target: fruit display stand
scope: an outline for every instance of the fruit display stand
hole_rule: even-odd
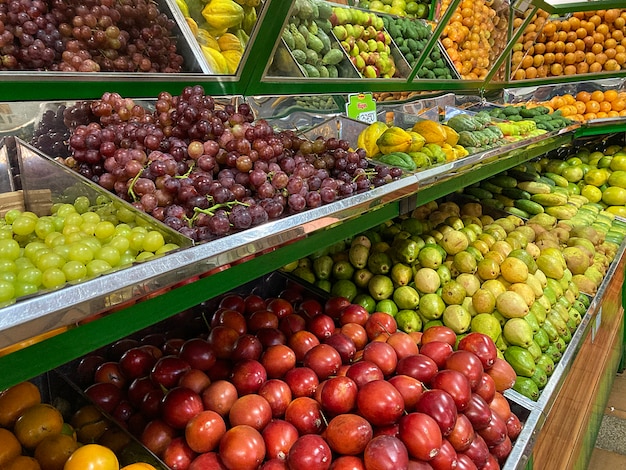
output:
[[[449,163],[429,172],[411,174],[394,183],[299,215],[288,217],[207,244],[186,248],[157,260],[139,264],[123,271],[22,301],[1,310],[2,347],[17,346],[0,358],[2,388],[38,375],[257,278],[339,239],[347,238],[466,186],[572,142],[573,138],[623,131],[620,121],[595,122],[520,144],[505,154],[492,150],[467,160]],[[346,94],[370,89],[382,92],[416,90],[494,91],[510,84],[494,79],[532,15],[512,32],[511,39],[481,80],[475,79],[440,81],[418,80],[417,71],[427,58],[423,53],[407,77],[382,80],[374,79],[301,80],[297,78],[266,76],[292,3],[267,0],[238,71],[230,76],[218,77],[196,72],[181,74],[90,74],[51,72],[7,73],[0,97],[9,107],[1,109],[4,117],[27,115],[32,111],[21,111],[35,101],[96,98],[109,90],[136,97],[155,96],[166,89],[174,93],[186,86],[201,83],[210,95],[256,96],[336,93],[340,109]],[[624,265],[622,249],[609,279],[597,296],[559,371],[559,379],[536,405],[515,397],[530,408],[526,432],[522,435],[506,468],[573,468],[577,462],[542,464],[547,459],[556,457],[553,446],[562,427],[581,430],[575,441],[580,462],[587,459],[599,425],[599,417],[622,352],[622,319],[621,302]],[[460,1],[453,2],[443,14],[424,50],[432,50]],[[580,394],[579,383],[596,373],[587,395]],[[39,342],[36,335],[57,331],[60,326],[65,331]],[[0,152],[12,152],[11,148],[6,137]],[[579,81],[581,77],[568,77],[552,81]],[[569,415],[574,421],[559,421]]]

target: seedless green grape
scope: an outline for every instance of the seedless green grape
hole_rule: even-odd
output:
[[[118,208],[105,198],[99,198],[93,206],[86,196],[79,196],[73,204],[57,203],[53,205],[51,214],[39,216],[30,211],[10,210],[0,220],[0,307],[12,302],[15,298],[37,293],[40,289],[56,289],[70,282],[78,282],[106,273],[115,268],[146,260],[178,248],[176,244],[166,243],[162,234],[156,230],[137,225],[133,211],[126,208]]]

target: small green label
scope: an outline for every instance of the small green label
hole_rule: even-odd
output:
[[[350,94],[348,97],[348,101],[346,104],[346,113],[348,117],[370,124],[376,122],[377,118],[376,111],[376,103],[371,92],[369,93],[364,93]]]

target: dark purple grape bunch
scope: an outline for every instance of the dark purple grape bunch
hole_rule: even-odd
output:
[[[279,217],[315,208],[386,183],[401,176],[402,172],[381,165],[371,168],[363,149],[352,149],[345,139],[319,137],[311,141],[288,130],[276,130],[264,119],[255,120],[249,105],[245,103],[220,105],[211,97],[205,95],[203,86],[185,87],[179,97],[163,91],[158,96],[152,113],[116,93],[105,93],[102,98],[91,103],[92,122],[75,126],[69,141],[79,172],[176,230],[195,240],[203,241],[258,225]]]

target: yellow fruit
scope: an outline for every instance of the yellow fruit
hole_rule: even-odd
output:
[[[411,136],[412,140],[411,144],[408,150],[408,152],[417,152],[421,150],[425,144],[425,140],[423,136],[422,135],[418,133],[413,131],[409,131],[409,135]]]
[[[227,64],[229,74],[235,74],[237,70],[241,60],[242,52],[238,50],[223,50],[221,53],[225,59]]]
[[[206,46],[201,46],[201,49],[209,67],[212,73],[220,75],[229,73],[228,63],[225,58],[220,51]]]
[[[193,18],[187,16],[186,15],[185,20],[189,27],[194,37],[196,37],[198,33],[199,29],[199,28],[196,22]]]
[[[602,197],[602,201],[606,204],[612,206],[621,206],[626,204],[626,189],[625,189],[616,186],[607,188],[603,193]]]
[[[196,38],[200,46],[204,46],[220,51],[219,44],[216,38],[212,35],[207,30],[200,28],[195,35]]]
[[[412,144],[413,140],[410,134],[406,131],[394,125],[393,127],[386,129],[377,140],[376,143],[383,154],[393,153],[398,151],[402,152],[406,152]]]
[[[602,201],[602,191],[597,187],[593,185],[585,185],[581,191],[581,195],[585,197],[592,203],[596,203]]]
[[[221,36],[217,40],[219,47],[221,51],[235,50],[236,51],[243,52],[243,47],[239,39],[234,34],[230,33],[226,33]]]
[[[446,134],[446,138],[445,142],[450,145],[454,147],[458,142],[459,138],[459,134],[452,128],[448,126],[444,125],[442,125]]]
[[[415,123],[412,130],[422,135],[427,143],[435,143],[442,144],[447,141],[448,136],[444,126],[439,123],[433,121],[427,120],[423,120]]]
[[[20,416],[15,423],[14,430],[15,435],[23,446],[29,449],[34,449],[45,437],[55,434],[60,434],[63,426],[63,417],[58,409],[49,404],[41,403],[27,408]]]
[[[212,0],[202,9],[202,15],[209,27],[215,31],[221,31],[221,33],[215,35],[220,36],[225,33],[228,29],[240,25],[244,17],[244,12],[243,7],[232,0]]]
[[[39,388],[30,382],[26,381],[13,386],[0,394],[0,427],[9,428],[13,427],[17,419],[22,413],[26,409],[41,402],[41,397]]]
[[[357,147],[362,148],[366,151],[368,157],[373,157],[378,154],[380,150],[376,142],[381,135],[388,129],[387,125],[379,121],[378,121],[371,124],[359,134],[357,141]]]

